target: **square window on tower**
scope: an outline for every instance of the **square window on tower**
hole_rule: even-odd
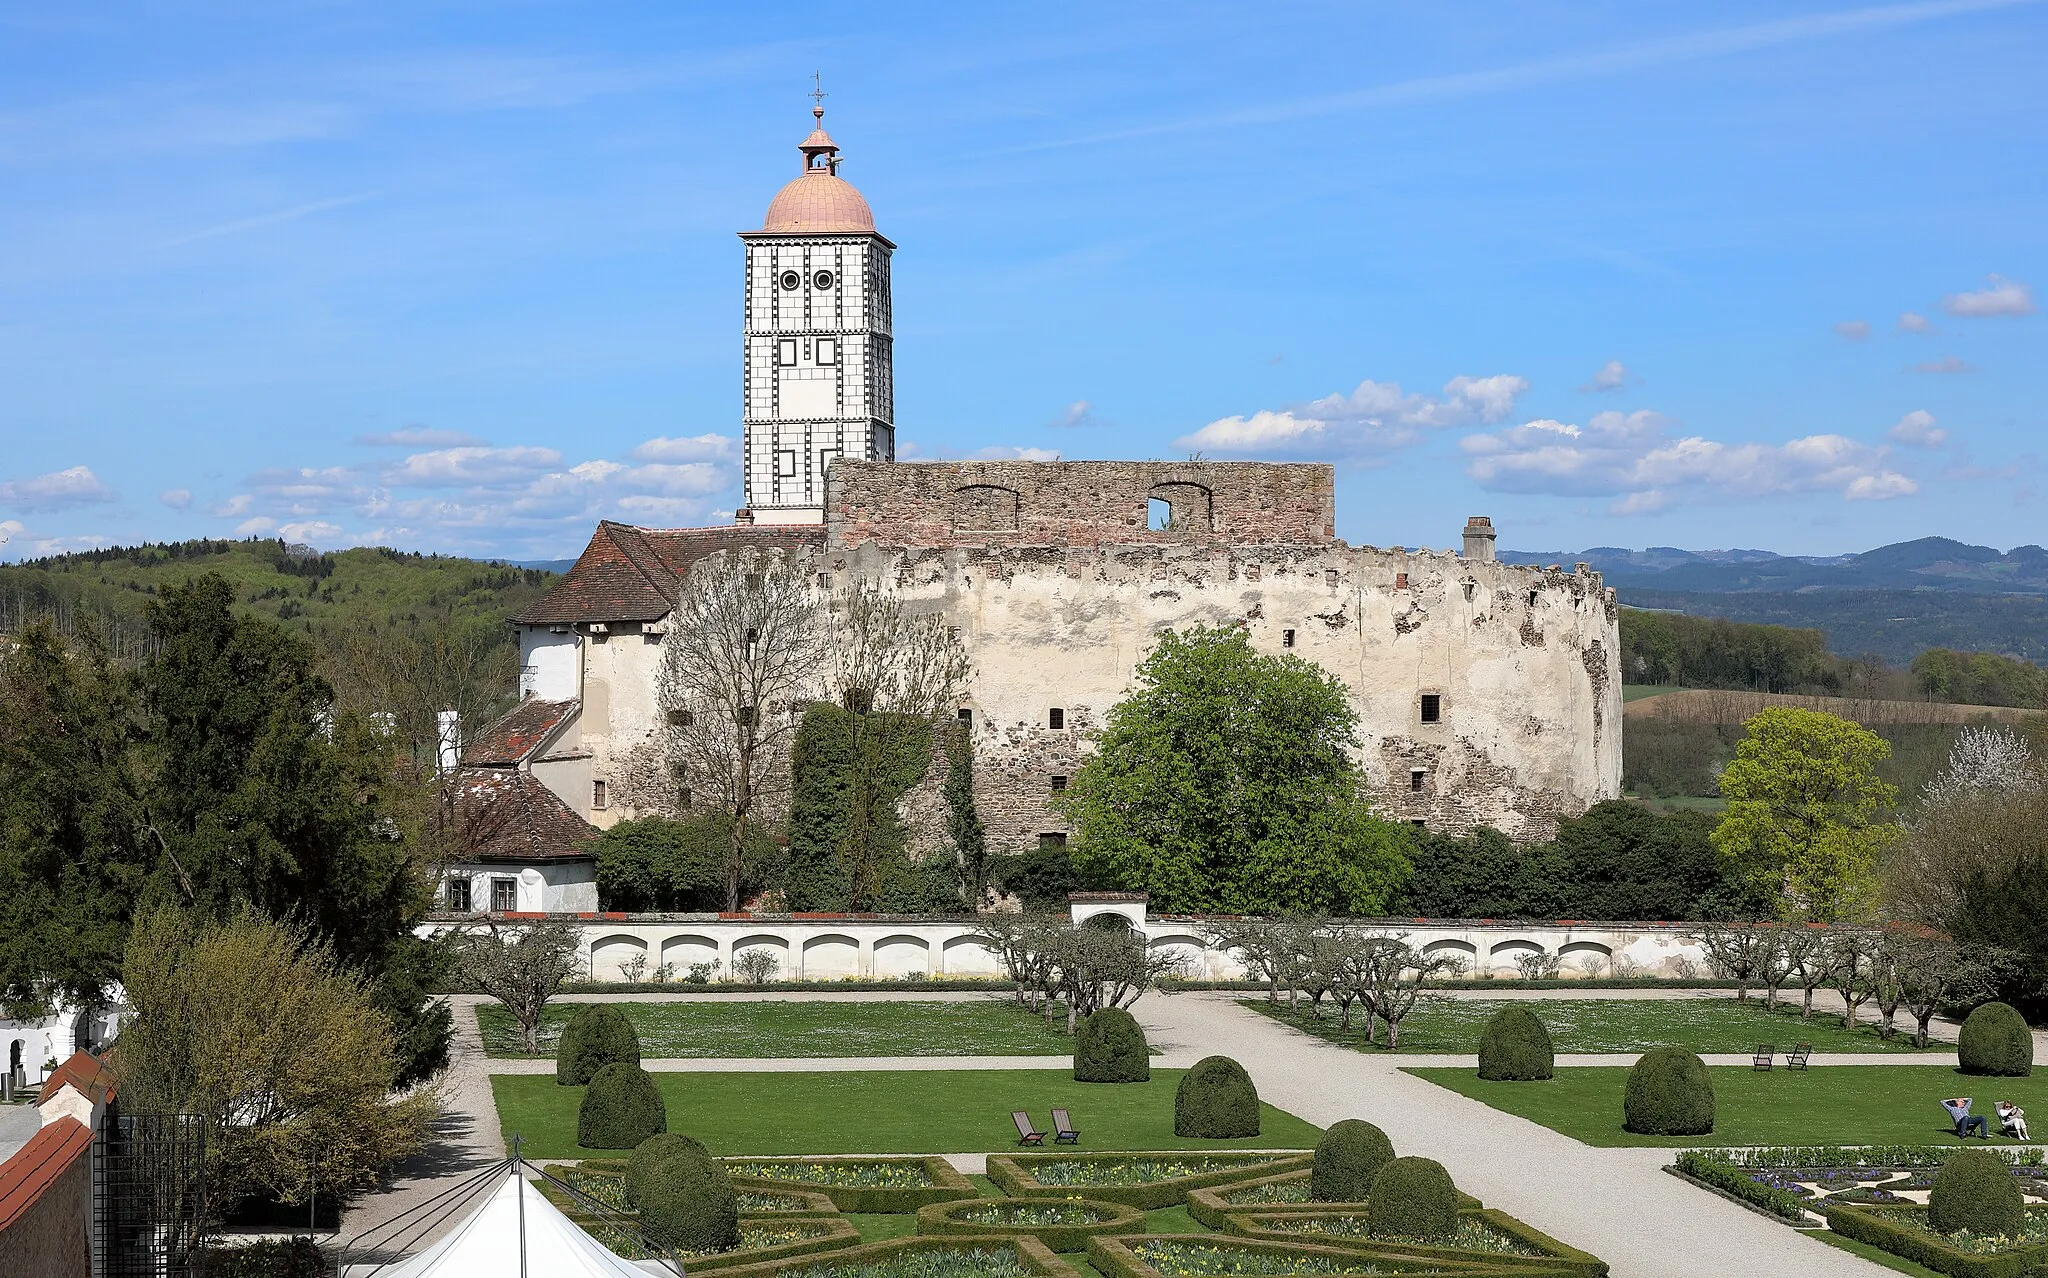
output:
[[[830,338],[818,338],[815,344],[815,363],[821,366],[837,365],[837,340]]]
[[[796,338],[779,338],[777,348],[777,365],[784,367],[794,367],[798,362],[798,343]]]
[[[776,450],[775,474],[777,478],[794,478],[797,473],[797,453],[793,450]]]

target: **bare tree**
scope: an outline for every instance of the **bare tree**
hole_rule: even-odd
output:
[[[685,576],[662,643],[662,665],[656,693],[664,713],[666,757],[679,785],[712,800],[729,818],[726,908],[739,909],[746,844],[776,767],[795,731],[795,707],[815,685],[826,655],[817,597],[800,565],[784,552],[749,549],[723,551],[699,561]]]
[[[976,925],[979,937],[995,954],[1014,984],[1014,994],[1019,1004],[1032,1011],[1042,1011],[1051,1000],[1056,963],[1053,936],[1070,925],[1064,918],[1048,915],[995,913],[982,916]]]
[[[1276,921],[1258,918],[1226,918],[1209,920],[1202,925],[1201,933],[1211,947],[1225,954],[1236,953],[1246,973],[1266,980],[1268,1002],[1278,1002],[1280,983],[1280,967],[1286,943],[1284,925]]]
[[[1781,930],[1782,958],[1789,978],[1800,986],[1802,993],[1802,1020],[1812,1019],[1814,992],[1828,983],[1835,973],[1839,953],[1830,942],[1830,934],[1824,927],[1801,918],[1787,921]]]
[[[1406,935],[1381,935],[1368,938],[1360,960],[1362,977],[1367,987],[1370,1012],[1388,1027],[1388,1050],[1399,1049],[1399,1024],[1423,1001],[1425,983],[1451,965],[1451,960],[1445,955],[1432,955],[1417,951],[1408,943]]]
[[[1749,984],[1757,978],[1767,957],[1778,942],[1765,925],[1740,923],[1726,924],[1709,922],[1700,924],[1690,935],[1702,945],[1715,969],[1737,983],[1737,1001],[1747,1000]]]
[[[829,644],[831,693],[849,713],[854,758],[845,831],[839,846],[854,910],[873,909],[881,894],[882,857],[878,837],[889,815],[878,810],[880,803],[893,800],[877,783],[883,771],[877,753],[882,741],[871,715],[894,715],[927,721],[934,729],[954,715],[973,666],[957,636],[937,614],[907,614],[898,599],[867,578],[858,578],[833,600]]]
[[[1830,985],[1844,1003],[1843,1024],[1845,1029],[1855,1029],[1860,1007],[1875,994],[1876,960],[1881,934],[1878,929],[1837,925],[1829,929],[1827,944],[1831,959]]]
[[[1931,1020],[1941,1007],[1956,1003],[1970,1003],[1990,996],[1995,990],[2002,968],[2012,959],[2009,953],[1959,945],[1944,936],[1928,934],[1903,944],[1898,973],[1905,1004],[1915,1020],[1914,1045],[1924,1048],[1929,1042]]]
[[[1959,733],[1945,770],[1926,787],[1919,810],[1902,823],[1902,837],[1894,841],[1883,868],[1884,894],[1890,916],[1946,930],[1965,908],[1964,885],[1976,878],[1993,881],[2048,842],[2048,768],[2011,729],[1970,727]]]
[[[458,968],[469,981],[502,1004],[520,1026],[524,1051],[530,1054],[538,1051],[538,1028],[547,1004],[579,967],[580,930],[569,921],[550,918],[504,925],[486,916],[482,932],[458,932]]]

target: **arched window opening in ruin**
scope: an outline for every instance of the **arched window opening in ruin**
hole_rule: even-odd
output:
[[[1019,495],[1016,490],[998,485],[968,485],[955,490],[952,495],[953,528],[958,531],[1016,531],[1019,524]]]
[[[1148,526],[1155,531],[1186,534],[1195,533],[1205,534],[1213,531],[1213,502],[1210,490],[1203,485],[1183,482],[1171,482],[1153,485],[1148,500]]]
[[[1158,497],[1148,498],[1148,514],[1147,527],[1153,531],[1169,531],[1172,520],[1172,508],[1170,503]]]

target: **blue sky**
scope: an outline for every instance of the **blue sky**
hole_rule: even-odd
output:
[[[812,71],[823,72],[829,123],[896,254],[897,432],[905,456],[1242,457],[1337,463],[1340,534],[1358,543],[1450,546],[1467,513],[1492,514],[1505,550],[1660,544],[1831,554],[1933,533],[2002,546],[2042,540],[2048,180],[2048,4],[1979,0],[1871,5],[1791,3],[1067,5],[41,4],[0,2],[0,522],[0,558],[151,539],[279,533],[329,548],[364,543],[534,559],[575,554],[600,516],[661,525],[721,521],[737,502],[740,242],[797,166]]]

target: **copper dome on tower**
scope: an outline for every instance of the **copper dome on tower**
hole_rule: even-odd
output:
[[[876,229],[871,208],[856,188],[836,174],[840,150],[822,127],[823,106],[812,109],[817,123],[812,133],[799,146],[804,166],[802,175],[781,189],[769,206],[761,231],[773,233],[820,233],[843,232],[874,233]]]

